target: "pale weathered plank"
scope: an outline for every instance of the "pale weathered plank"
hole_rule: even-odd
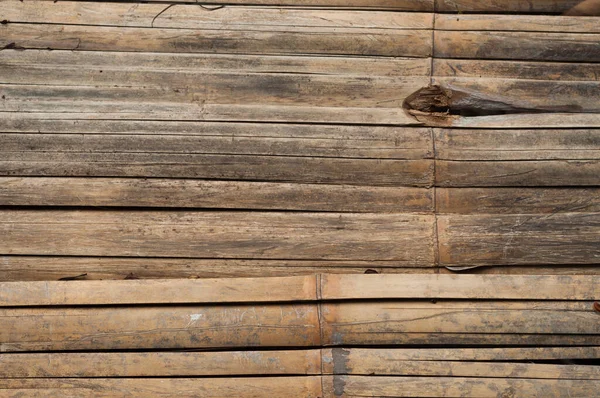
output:
[[[334,156],[336,139],[326,143],[320,140],[314,149],[311,145],[312,139],[267,139],[244,137],[240,138],[125,135],[24,135],[6,134],[0,136],[0,140],[6,144],[1,152],[0,176],[96,177],[189,178],[332,184],[430,187],[433,181],[433,160],[425,158],[417,159],[396,159],[367,157]],[[321,152],[331,152],[321,157],[310,152],[318,153],[318,145],[325,145]],[[365,152],[379,152],[375,149],[365,148]],[[349,152],[356,152],[353,148],[349,147]],[[298,154],[285,154],[294,151]]]
[[[0,307],[32,306],[116,305],[157,304],[171,304],[232,303],[313,301],[317,299],[317,280],[315,275],[309,276],[274,277],[270,278],[230,278],[196,279],[145,280],[95,281],[55,281],[33,282],[8,282],[0,283]]]
[[[92,52],[32,50],[24,51],[5,49],[0,54],[3,82],[26,83],[44,83],[43,77],[59,79],[61,75],[70,73],[71,78],[78,75],[75,71],[86,71],[88,83],[98,84],[107,80],[104,73],[112,73],[112,78],[130,79],[135,77],[142,78],[146,84],[148,78],[168,72],[171,80],[183,75],[198,78],[207,73],[252,74],[267,75],[275,73],[312,76],[360,76],[367,77],[386,76],[390,77],[409,76],[430,76],[431,60],[427,58],[353,57],[323,57],[317,56],[303,57],[293,56],[229,54],[154,53],[136,52]]]
[[[167,8],[164,4],[130,4],[126,3],[65,1],[60,4],[48,1],[22,2],[15,0],[2,0],[3,16],[10,23],[21,23],[112,26],[121,27],[211,29],[261,31],[269,30],[278,31],[301,31],[307,28],[319,32],[323,29],[343,28],[362,29],[433,29],[433,13],[411,13],[330,9],[315,10],[299,8],[286,8],[258,7],[249,5],[241,6],[227,6],[210,11],[195,4],[177,4]]]
[[[114,207],[158,207],[224,209],[281,210],[390,213],[433,212],[433,190],[424,188],[356,186],[347,185],[306,184],[176,179],[102,178],[0,177],[0,205],[17,206],[91,206]]]
[[[443,187],[512,186],[567,186],[571,185],[592,186],[600,184],[600,130],[593,129],[563,130],[514,130],[498,132],[493,130],[440,129],[435,131],[436,147],[436,184]]]
[[[488,361],[498,363],[510,361],[542,361],[588,359],[596,359],[600,354],[600,347],[589,346],[587,347],[526,347],[478,348],[343,348],[323,349],[323,364],[324,370],[331,370],[332,362],[327,359],[335,360],[347,358],[364,358],[369,361],[373,358],[380,358],[380,366],[393,366],[395,361],[422,361],[444,362],[448,361],[477,362]],[[355,360],[350,370],[356,370],[363,365]],[[367,362],[368,366],[378,366]]]
[[[464,58],[487,59],[524,60],[549,61],[590,62],[600,62],[600,36],[596,33],[576,33],[540,32],[504,31],[446,31],[440,30],[435,33],[434,56],[438,58]],[[568,24],[572,23],[573,19],[568,17]]]
[[[597,264],[600,257],[600,246],[597,241],[600,231],[600,213],[558,213],[554,214],[480,214],[458,215],[441,215],[437,217],[439,245],[439,263],[443,266],[508,265],[543,265],[554,264],[558,265]]]
[[[522,114],[512,114],[488,116],[470,117],[459,117],[446,122],[441,126],[450,126],[458,128],[477,128],[481,129],[486,128],[504,129],[517,128],[600,128],[600,113],[558,113]]]
[[[265,305],[205,305],[156,307],[152,306],[118,307],[0,309],[0,350],[4,352],[21,351],[37,351],[145,349],[218,348],[253,347],[295,347],[318,346],[320,341],[317,305],[285,304]]]
[[[331,275],[323,274],[321,278],[320,290],[323,300],[378,299],[490,299],[578,300],[593,300],[600,296],[600,277],[582,276],[527,276],[479,275]],[[13,300],[20,302],[16,296]]]
[[[316,375],[321,373],[321,350],[294,350],[290,351],[229,351],[207,352],[147,352],[135,353],[131,352],[91,353],[52,353],[0,354],[0,378],[38,378],[71,377],[75,378],[96,377],[134,377],[229,376],[254,375],[258,376],[273,375]]]
[[[427,57],[432,55],[432,35],[430,29],[380,29],[343,27],[339,28],[322,28],[300,27],[296,32],[288,26],[278,29],[273,28],[260,30],[224,30],[218,26],[207,29],[138,28],[134,27],[128,28],[105,26],[92,26],[40,24],[8,24],[0,25],[0,47],[14,48],[93,51],[209,53],[272,54],[349,55],[374,56]]]
[[[379,214],[247,212],[141,211],[88,211],[4,210],[0,212],[1,228],[0,254],[87,256],[170,257],[255,259],[276,259],[393,261],[408,266],[430,266],[433,262],[434,215],[400,214]]]
[[[401,261],[357,260],[335,261],[301,260],[254,260],[232,259],[151,258],[91,257],[30,256],[0,256],[0,281],[35,281],[56,280],[85,274],[81,279],[87,280],[137,278],[143,279],[150,278],[215,278],[311,275],[318,273],[355,273],[362,274],[366,272],[391,273],[432,273],[437,271],[432,262],[428,267],[408,267]]]
[[[600,188],[574,188],[435,188],[435,195],[436,212],[440,214],[450,213],[463,214],[475,214],[479,213],[490,214],[548,214],[582,212],[600,212]]]
[[[383,345],[416,344],[488,345],[541,346],[564,345],[597,345],[599,341],[597,315],[592,302],[523,301],[519,302],[495,301],[439,301],[434,303],[419,301],[395,301],[393,302],[352,302],[326,303],[322,305],[323,343],[337,345]]]
[[[159,397],[171,396],[175,393],[181,396],[196,396],[220,398],[239,396],[251,398],[266,398],[288,396],[314,398],[322,397],[321,378],[316,376],[298,377],[205,378],[110,378],[75,379],[63,378],[11,379],[0,380],[0,393],[5,393],[11,396],[17,396],[54,397],[58,398],[69,397],[128,397],[132,396]]]
[[[582,0],[537,0],[533,1],[529,0],[437,0],[436,5],[436,10],[440,12],[461,13],[509,13],[513,14],[522,13],[563,13],[579,3]]]
[[[334,376],[329,377],[323,377],[324,383],[325,396],[346,397],[362,397],[366,396],[389,397],[476,397],[480,398],[515,397],[582,397],[593,396],[600,386],[600,380],[520,379],[496,378],[429,377],[404,377]]]
[[[384,349],[335,348],[324,351],[323,360],[324,374],[373,375],[406,376],[472,377],[523,379],[551,379],[600,380],[600,366],[570,365],[509,363],[497,362],[472,362],[472,358],[467,358],[463,361],[452,361],[440,356],[437,361],[425,360],[426,361],[406,359],[402,349]],[[448,350],[441,349],[436,355],[442,355]],[[431,351],[438,351],[431,349],[425,349]]]
[[[600,33],[600,28],[595,17],[581,17],[537,15],[489,15],[475,14],[453,15],[435,14],[435,26],[436,30],[452,31],[508,31],[531,32],[550,32],[573,33]],[[559,1],[563,4],[568,3],[568,1]],[[535,3],[544,3],[538,0]],[[508,11],[505,9],[498,12]],[[486,3],[481,1],[478,3]]]
[[[461,271],[474,274],[488,274],[511,275],[598,275],[598,265],[549,265],[523,266],[506,265],[500,266],[471,266],[462,264],[462,266],[451,266],[447,268],[440,268],[435,270],[443,274],[455,274]],[[380,273],[384,273],[382,270]]]
[[[545,62],[498,60],[440,59],[433,59],[433,76],[448,76],[462,78],[473,78],[478,79],[485,78],[510,79],[528,79],[538,81],[558,81],[562,82],[577,81],[597,82],[600,75],[600,64],[596,63]],[[535,82],[538,86],[542,82]],[[485,83],[491,83],[487,79]],[[565,89],[570,86],[564,85]]]

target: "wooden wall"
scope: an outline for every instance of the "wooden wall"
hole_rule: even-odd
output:
[[[558,16],[578,1],[473,0],[216,0],[207,5],[185,0],[134,2],[0,0],[0,395],[59,397],[105,396],[334,397],[370,396],[593,397],[600,386],[598,266],[600,262],[600,25],[598,18]],[[426,99],[427,111],[408,109],[415,99]]]

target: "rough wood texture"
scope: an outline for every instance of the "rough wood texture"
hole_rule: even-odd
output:
[[[138,378],[86,379],[50,379],[46,378],[34,379],[12,379],[0,380],[0,392],[15,396],[32,396],[61,398],[66,397],[128,397],[132,396],[159,397],[171,396],[175,392],[179,395],[210,397],[209,398],[240,396],[251,398],[269,398],[277,396],[288,396],[315,398],[322,397],[321,378],[317,376],[306,377],[263,377],[241,378]]]
[[[452,378],[438,377],[380,377],[358,376],[333,376],[325,379],[326,396],[341,397],[361,397],[366,396],[389,397],[465,397],[494,398],[506,396],[518,398],[516,397],[581,396],[586,396],[600,387],[600,380],[558,380],[487,378],[466,378],[456,377]]]
[[[434,244],[434,215],[400,214],[359,214],[251,212],[131,211],[46,211],[2,210],[0,252],[7,254],[38,255],[154,257],[228,258],[239,259],[276,259],[393,261],[409,266],[430,266],[433,260]]]
[[[0,281],[54,281],[84,274],[80,279],[93,280],[135,278],[145,279],[178,278],[215,278],[311,275],[322,272],[333,273],[356,273],[361,274],[374,271],[380,273],[431,273],[437,270],[432,267],[404,267],[403,262],[370,260],[364,261],[348,260],[342,261],[294,260],[254,260],[232,259],[152,258],[92,257],[28,256],[5,256],[0,256]]]
[[[525,13],[554,13],[559,14],[568,10],[572,7],[578,4],[581,0],[537,0],[533,1],[529,0],[437,0],[436,5],[436,10],[440,12],[461,13]]]
[[[411,344],[489,345],[536,346],[571,345],[597,345],[600,341],[598,333],[599,328],[597,312],[593,309],[593,302],[515,301],[451,301],[423,302],[403,301],[399,302],[355,302],[327,303],[322,305],[323,339],[326,344],[341,345],[388,345]]]
[[[78,206],[127,207],[161,207],[211,209],[279,210],[388,213],[429,213],[433,211],[433,189],[404,187],[384,187],[341,185],[251,182],[237,181],[216,181],[183,179],[81,178],[0,177],[0,205],[9,206]]]
[[[531,214],[582,213],[588,212],[593,213],[600,213],[600,188],[436,188],[435,193],[436,213],[441,214],[451,213],[456,214]]]
[[[593,300],[600,296],[600,277],[580,276],[565,276],[561,277],[547,276],[509,276],[451,275],[321,275],[321,295],[324,300],[376,299],[516,299],[561,300]]]
[[[220,305],[155,307],[151,306],[130,307],[44,308],[0,309],[0,351],[6,352],[19,351],[37,351],[147,349],[217,348],[252,347],[297,347],[316,346],[320,345],[319,323],[316,305],[286,304],[250,305]]]
[[[555,214],[496,214],[440,215],[437,219],[439,246],[439,260],[441,266],[488,265],[585,264],[597,264],[600,253],[598,238],[600,231],[600,213],[557,213]]]
[[[297,29],[310,28],[319,32],[323,29],[332,28],[347,28],[358,29],[362,28],[383,29],[432,29],[433,13],[409,13],[331,9],[310,10],[312,9],[257,7],[247,4],[243,6],[234,6],[230,5],[210,11],[195,4],[177,4],[167,8],[162,4],[135,4],[108,2],[91,2],[65,1],[59,4],[48,1],[22,2],[15,0],[4,0],[3,5],[3,17],[10,23],[37,23],[114,26],[123,27],[144,27],[164,28],[221,29],[225,26],[231,30],[245,29],[254,30],[293,31]]]
[[[505,130],[501,132],[489,130],[439,129],[435,131],[436,147],[436,184],[443,187],[512,186],[567,186],[598,185],[600,169],[600,130],[593,129],[565,130]]]
[[[403,350],[389,349],[382,349],[335,348],[325,351],[323,358],[324,374],[379,375],[459,377],[490,377],[516,379],[562,379],[585,380],[600,380],[600,367],[596,366],[574,365],[557,365],[490,362],[471,362],[471,358],[464,358],[464,361],[453,361],[442,357],[446,350],[440,350],[436,355],[437,360],[418,360],[406,359]],[[438,351],[426,349],[430,351]]]
[[[256,376],[293,374],[314,375],[321,374],[321,350],[293,350],[291,351],[231,351],[209,352],[162,352],[122,353],[118,352],[104,353],[54,353],[0,354],[0,378],[43,378],[66,377],[80,378],[93,377],[141,377],[204,376],[235,376],[252,375]]]
[[[0,283],[0,306],[10,307],[21,306],[100,305],[172,304],[277,302],[316,301],[317,281],[315,276],[296,277],[252,278],[237,279],[233,278],[181,280],[132,280],[110,281],[74,281],[16,282]]]

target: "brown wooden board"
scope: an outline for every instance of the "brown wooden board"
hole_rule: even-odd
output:
[[[434,244],[434,216],[414,214],[357,214],[274,212],[216,212],[174,211],[36,210],[1,210],[0,253],[28,255],[164,257],[251,259],[392,261],[409,266],[431,266],[433,262]]]
[[[436,5],[436,10],[440,12],[459,13],[491,13],[495,14],[502,13],[508,13],[512,14],[521,13],[525,14],[530,13],[534,14],[553,13],[559,14],[568,10],[572,7],[578,4],[581,0],[538,0],[534,1],[526,0],[437,0]]]

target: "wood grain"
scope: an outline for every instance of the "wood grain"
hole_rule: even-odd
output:
[[[451,213],[456,214],[542,214],[600,212],[600,188],[531,188],[436,188],[436,213],[441,214]]]
[[[0,281],[55,281],[63,278],[86,274],[82,279],[91,280],[135,278],[146,279],[187,278],[215,278],[311,275],[318,273],[354,273],[363,274],[368,271],[382,273],[432,273],[440,270],[433,267],[433,263],[428,266],[408,267],[401,261],[384,261],[374,260],[358,261],[354,260],[336,261],[300,260],[207,259],[179,258],[134,258],[112,257],[85,257],[37,256],[33,255],[23,256],[13,256],[1,255],[0,260]],[[577,269],[569,268],[572,274]]]
[[[486,300],[491,299],[574,300],[593,300],[600,295],[600,291],[597,287],[600,282],[600,278],[585,276],[520,276],[482,275],[326,275],[321,275],[321,296],[324,300],[387,299],[471,299]]]
[[[302,347],[319,345],[320,338],[316,305],[286,304],[250,305],[159,306],[67,308],[56,307],[45,308],[0,309],[0,347],[3,352],[27,351],[113,350],[207,348],[266,347]]]
[[[600,384],[599,380],[560,380],[485,378],[465,378],[457,377],[453,378],[437,377],[380,377],[358,376],[333,376],[328,378],[324,378],[327,394],[337,397],[357,397],[373,395],[379,397],[430,397],[434,396],[445,397],[488,397],[493,398],[501,396],[522,397],[566,396],[586,396],[594,394]]]
[[[84,256],[169,257],[255,259],[276,259],[393,261],[410,266],[431,266],[433,259],[433,215],[401,214],[358,214],[271,212],[205,212],[183,211],[30,211],[1,210],[0,216],[2,220],[0,252],[6,254]]]
[[[290,27],[255,30],[223,30],[218,26],[206,29],[140,28],[136,27],[88,26],[56,24],[8,24],[0,25],[0,48],[13,43],[16,48],[62,50],[185,53],[289,54],[322,55],[344,55],[402,57],[431,57],[432,43],[431,29],[370,29],[345,27],[323,28],[301,27],[299,31],[294,31]]]
[[[440,129],[435,131],[436,147],[436,184],[443,187],[512,186],[595,186],[600,182],[598,178],[600,138],[599,130],[593,129],[563,130],[506,130],[501,134],[493,130]]]
[[[248,375],[258,376],[271,375],[317,375],[321,373],[321,350],[292,350],[290,351],[230,351],[208,352],[143,352],[139,353],[127,352],[95,353],[28,353],[24,354],[14,353],[0,355],[0,377],[5,378],[39,378],[70,377],[74,378],[99,377],[119,377],[226,376],[230,377]]]
[[[299,276],[264,278],[226,278],[202,279],[140,280],[100,281],[55,281],[33,282],[10,282],[0,283],[0,306],[8,307],[27,306],[68,306],[93,305],[179,304],[222,303],[242,303],[316,301],[317,284],[316,276]]]
[[[597,237],[600,230],[600,213],[558,213],[554,214],[495,214],[439,215],[437,221],[439,244],[439,264],[445,266],[484,265],[541,265],[554,264],[558,265],[597,264],[600,253]]]
[[[424,188],[339,185],[198,180],[182,179],[90,178],[16,177],[0,177],[0,206],[64,206],[145,207],[213,209],[278,210],[388,213],[433,213],[433,190]]]
[[[572,7],[578,4],[581,0],[538,0],[534,1],[524,0],[438,0],[436,3],[436,10],[440,12],[461,13],[490,13],[497,14],[502,13],[519,14],[554,13],[559,14],[568,10]]]
[[[321,380],[319,376],[306,376],[304,377],[262,377],[240,378],[152,378],[72,379],[43,378],[39,379],[8,379],[0,381],[0,391],[15,396],[72,397],[125,397],[135,395],[141,395],[145,397],[162,397],[172,395],[174,391],[181,395],[211,397],[220,397],[243,396],[251,398],[266,398],[290,394],[294,396],[312,398],[322,397]]]
[[[592,302],[573,302],[533,301],[512,302],[500,301],[445,301],[429,302],[395,301],[393,302],[352,302],[330,303],[322,304],[323,336],[325,344],[342,345],[383,345],[416,344],[488,345],[539,346],[565,345],[598,345],[598,314],[594,311]]]

